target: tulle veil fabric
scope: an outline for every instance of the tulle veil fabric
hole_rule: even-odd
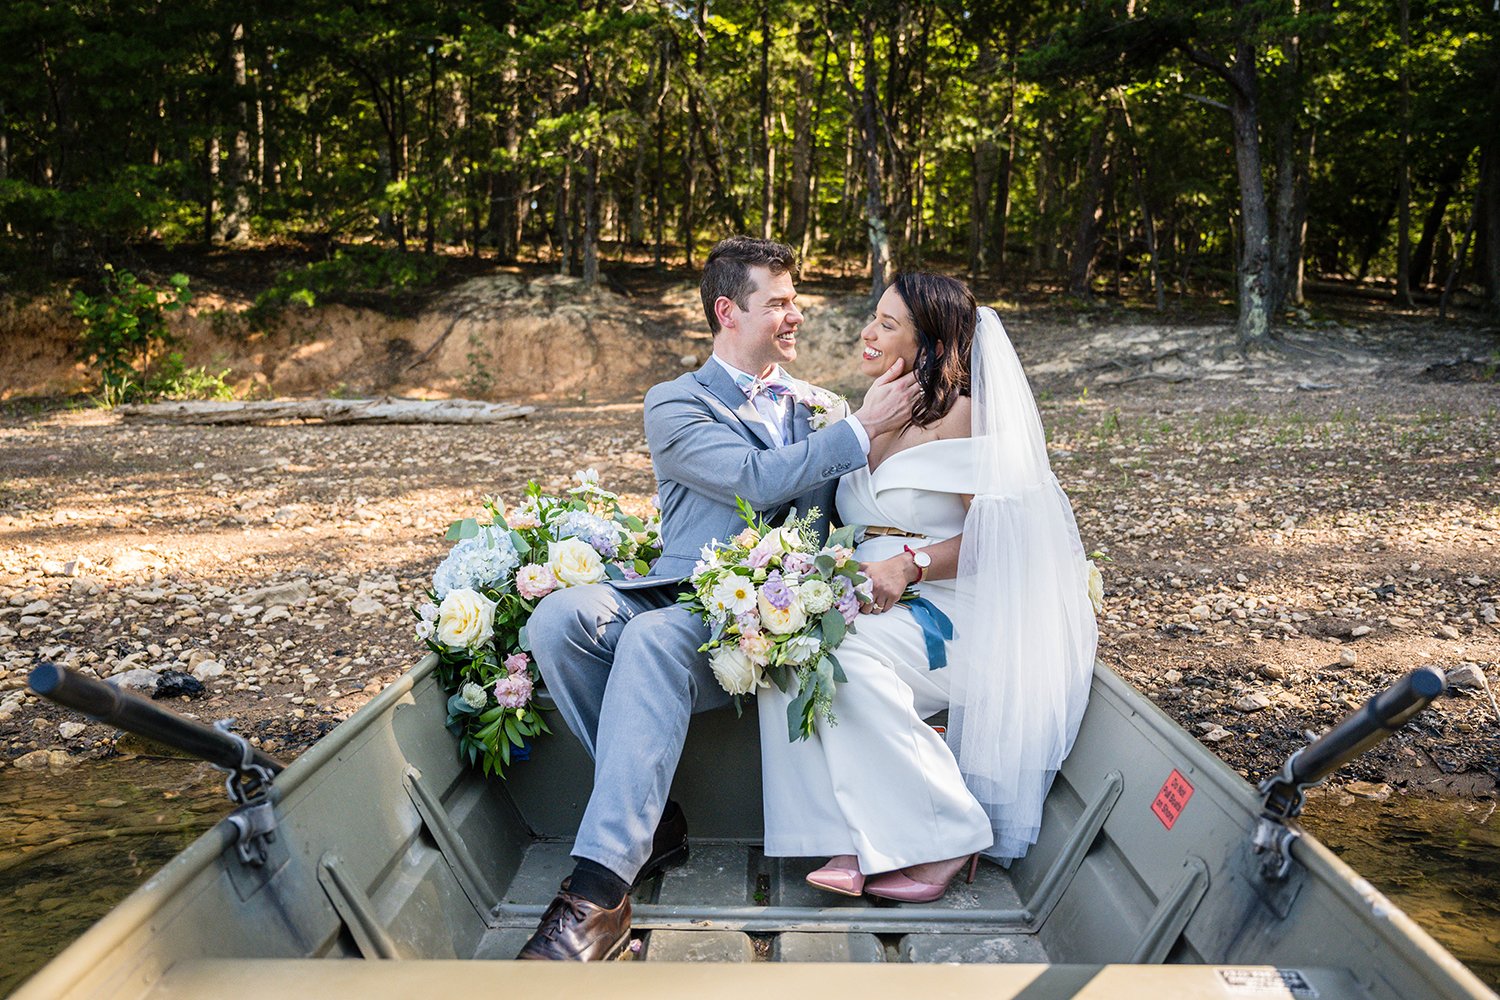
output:
[[[965,521],[959,561],[948,739],[969,789],[986,810],[995,832],[995,845],[986,853],[1002,861],[1022,857],[1038,837],[1044,800],[1056,773],[1072,747],[1087,703],[1097,644],[1097,625],[1087,591],[1086,559],[1070,504],[1050,468],[1041,421],[1021,364],[995,311],[979,309],[971,365],[972,425],[977,471],[976,492]]]

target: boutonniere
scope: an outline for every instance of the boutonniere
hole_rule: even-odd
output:
[[[809,425],[812,430],[820,430],[834,421],[833,411],[840,409],[847,410],[846,400],[840,395],[806,385],[799,385],[794,388],[793,395],[796,402],[806,407],[810,414]]]

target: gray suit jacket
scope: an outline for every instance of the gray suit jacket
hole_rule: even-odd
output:
[[[808,408],[793,404],[793,431],[788,444],[778,448],[757,411],[721,364],[711,358],[699,370],[653,387],[645,396],[645,430],[656,474],[662,511],[663,555],[645,580],[615,583],[616,587],[633,588],[675,583],[690,574],[703,545],[716,538],[725,542],[745,526],[734,505],[738,496],[774,525],[794,507],[803,514],[816,505],[821,511],[820,529],[826,532],[833,509],[837,479],[867,461],[855,431],[841,421],[817,431],[810,430]]]

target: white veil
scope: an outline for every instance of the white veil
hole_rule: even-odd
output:
[[[1098,629],[1087,592],[1086,559],[1069,501],[1051,471],[1041,421],[1022,367],[995,311],[980,308],[972,351],[971,387],[976,469],[975,495],[965,522],[959,561],[948,739],[968,786],[989,814],[996,839],[988,854],[1003,859],[1020,858],[1037,839],[1046,792],[1072,745],[1088,700]]]

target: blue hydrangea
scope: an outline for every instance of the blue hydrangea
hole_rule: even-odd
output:
[[[620,540],[620,529],[614,522],[585,511],[571,511],[558,520],[555,527],[558,538],[576,537],[583,540],[597,551],[602,557],[609,559],[617,556]]]
[[[486,526],[481,528],[478,535],[459,541],[453,548],[434,573],[433,586],[440,601],[454,590],[499,586],[507,581],[521,561],[507,532]]]

